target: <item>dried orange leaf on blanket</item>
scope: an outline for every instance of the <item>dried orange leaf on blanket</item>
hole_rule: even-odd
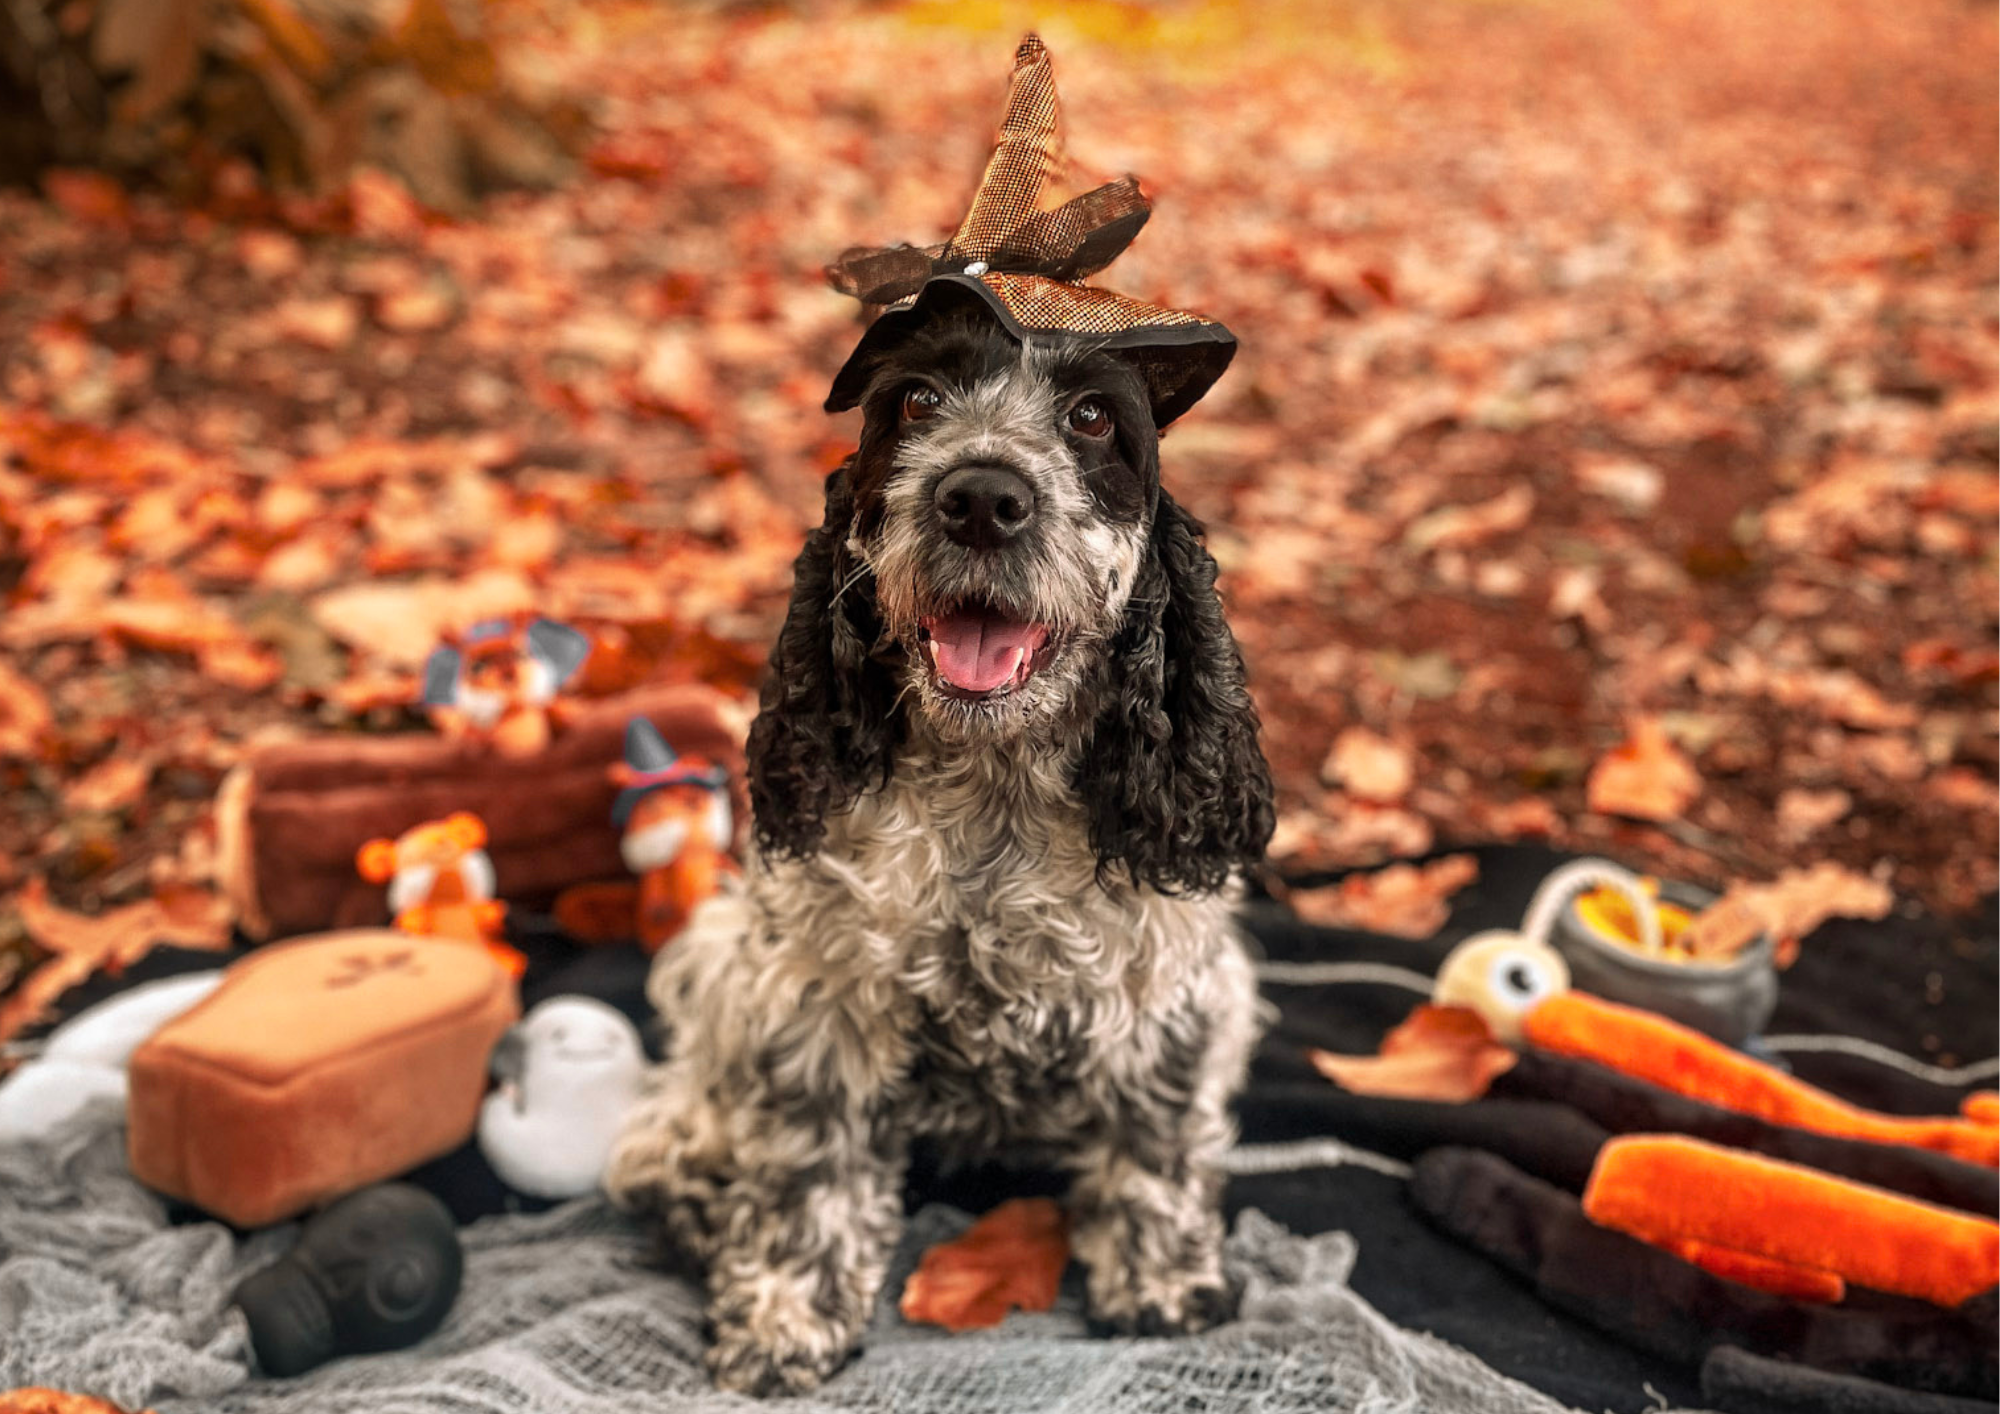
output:
[[[101,614],[101,626],[113,636],[143,648],[173,652],[198,653],[220,645],[244,642],[245,633],[226,612],[203,600],[181,592],[150,597],[125,597],[106,604]]]
[[[1358,928],[1404,938],[1429,938],[1449,919],[1448,897],[1478,878],[1478,861],[1471,855],[1452,855],[1422,865],[1398,864],[1370,873],[1354,874],[1323,888],[1291,891],[1289,901],[1304,921],[1327,926]]]
[[[1768,933],[1780,941],[1780,965],[1788,965],[1796,954],[1797,942],[1830,918],[1838,916],[1878,919],[1887,915],[1894,898],[1887,886],[1827,861],[1809,868],[1787,871],[1770,884],[1736,884],[1689,923],[1681,942],[1697,958],[1716,958],[1734,955],[1761,934]]]
[[[1587,802],[1591,811],[1657,821],[1678,819],[1701,790],[1701,779],[1685,755],[1673,745],[1659,721],[1645,717],[1633,723],[1627,740],[1598,761],[1587,780]]]
[[[369,669],[360,672],[333,686],[326,698],[348,713],[359,716],[380,708],[396,708],[416,705],[421,701],[422,684],[415,674]]]
[[[1457,1103],[1481,1098],[1494,1078],[1515,1064],[1515,1052],[1495,1041],[1484,1020],[1470,1008],[1422,1004],[1406,1020],[1386,1035],[1377,1056],[1347,1056],[1309,1049],[1308,1057],[1325,1078],[1356,1094]]]
[[[1012,1308],[1042,1312],[1052,1308],[1069,1254],[1065,1219],[1060,1206],[1046,1197],[1009,1200],[991,1211],[956,1238],[929,1248],[905,1286],[899,1307],[905,1320],[935,1324],[955,1332],[998,1325]]]

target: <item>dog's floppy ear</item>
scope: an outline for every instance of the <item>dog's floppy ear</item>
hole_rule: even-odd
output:
[[[854,510],[850,463],[828,477],[824,523],[809,535],[794,567],[794,586],[787,617],[774,648],[747,750],[748,781],[758,844],[776,854],[803,857],[817,852],[828,816],[849,806],[862,791],[886,782],[901,734],[893,673],[875,655],[889,649],[877,610],[873,577],[846,548]]]
[[[1082,757],[1079,781],[1101,870],[1123,865],[1134,880],[1165,891],[1211,891],[1261,858],[1274,824],[1271,776],[1257,740],[1259,721],[1246,686],[1241,656],[1213,587],[1218,568],[1202,543],[1199,523],[1162,491],[1147,552],[1124,623],[1110,650],[1110,695]]]

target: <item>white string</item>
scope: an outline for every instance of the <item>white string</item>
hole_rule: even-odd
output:
[[[1519,932],[1534,942],[1547,943],[1557,917],[1573,896],[1598,885],[1612,888],[1624,898],[1632,910],[1641,934],[1640,949],[1642,955],[1657,957],[1663,952],[1664,944],[1655,901],[1646,895],[1630,872],[1607,860],[1587,858],[1569,862],[1545,877],[1531,900]]]
[[[1763,1037],[1760,1045],[1775,1052],[1838,1052],[1868,1059],[1942,1086],[1956,1086],[2000,1076],[2000,1056],[1954,1068],[1935,1066],[1906,1056],[1887,1047],[1863,1039],[1838,1035],[1782,1035]]]
[[[1240,1176],[1265,1175],[1318,1167],[1337,1167],[1348,1165],[1366,1168],[1397,1178],[1408,1178],[1412,1170],[1408,1164],[1330,1137],[1315,1137],[1302,1140],[1278,1143],[1240,1145],[1222,1155],[1220,1166],[1225,1173]]]
[[[1400,987],[1427,995],[1433,990],[1433,979],[1411,969],[1389,964],[1366,962],[1266,962],[1258,964],[1256,971],[1261,980],[1275,985],[1298,986],[1368,983]]]

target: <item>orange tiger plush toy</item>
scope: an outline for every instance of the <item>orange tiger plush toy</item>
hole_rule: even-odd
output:
[[[577,630],[549,619],[518,616],[478,622],[434,651],[425,665],[423,695],[434,724],[448,738],[487,742],[502,755],[516,758],[535,755],[547,746],[561,711],[555,695],[590,653],[589,638]]]
[[[644,949],[655,952],[679,933],[696,904],[716,891],[722,878],[739,868],[728,852],[734,830],[725,770],[697,757],[679,757],[649,721],[635,717],[627,726],[624,763],[613,768],[613,780],[623,788],[614,805],[613,820],[624,830],[620,849],[628,867],[640,878],[637,930]]]
[[[478,815],[461,811],[443,819],[417,825],[395,839],[371,839],[358,850],[356,864],[362,877],[373,883],[388,883],[388,903],[397,928],[409,934],[478,943],[512,976],[519,977],[525,968],[524,956],[501,940],[506,906],[495,899],[495,869],[486,851],[487,829]]]

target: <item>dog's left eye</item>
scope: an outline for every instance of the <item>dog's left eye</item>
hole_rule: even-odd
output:
[[[1067,420],[1071,429],[1086,436],[1099,438],[1109,435],[1112,429],[1112,419],[1102,404],[1094,399],[1085,399],[1070,410]]]

